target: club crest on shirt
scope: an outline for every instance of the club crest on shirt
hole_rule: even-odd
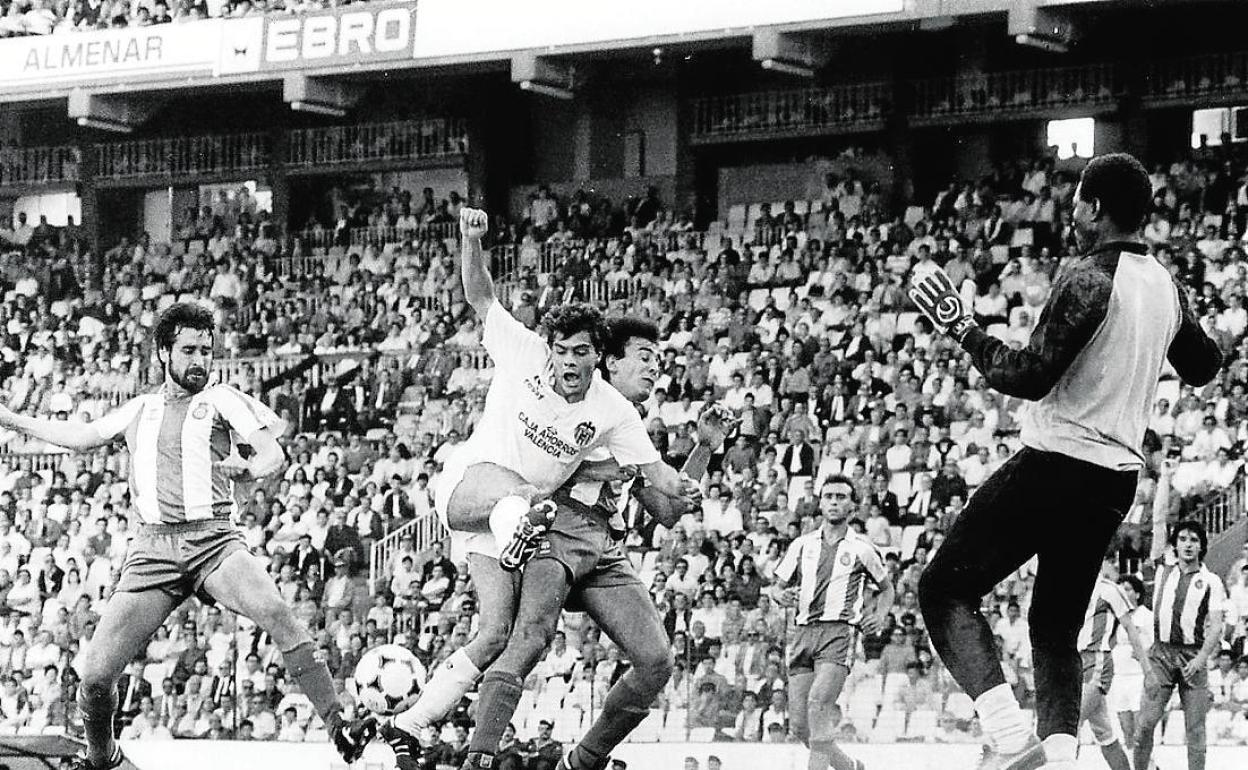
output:
[[[208,404],[200,402],[192,412],[192,417],[196,419],[204,419],[208,414]]]
[[[1203,584],[1203,580],[1200,578],[1196,578],[1193,585],[1196,590],[1203,590],[1204,585]]]
[[[839,560],[843,566],[849,566],[851,562],[851,557],[849,553],[842,553]]]
[[[574,438],[578,445],[582,447],[587,446],[593,439],[596,433],[596,427],[592,422],[586,421],[577,425],[574,432]]]

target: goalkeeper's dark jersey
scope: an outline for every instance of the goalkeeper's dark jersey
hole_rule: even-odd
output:
[[[1113,241],[1078,259],[1056,282],[1026,348],[1017,351],[975,327],[961,341],[990,386],[1003,393],[1032,401],[1022,410],[1020,439],[1025,446],[1055,452],[1114,470],[1129,470],[1143,466],[1142,442],[1164,365],[1168,359],[1184,382],[1200,386],[1210,381],[1221,366],[1222,354],[1197,323],[1184,292],[1143,244]]]

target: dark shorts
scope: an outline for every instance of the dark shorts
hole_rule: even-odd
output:
[[[817,664],[839,664],[849,669],[853,661],[857,630],[846,622],[834,621],[832,622],[818,622],[796,627],[789,650],[788,666],[790,673],[809,673],[814,671]]]
[[[1155,642],[1149,653],[1149,664],[1157,679],[1159,686],[1166,689],[1176,687],[1201,690],[1208,689],[1208,670],[1203,667],[1190,678],[1184,678],[1182,669],[1199,654],[1200,646],[1177,645],[1164,642]]]
[[[581,591],[635,585],[647,590],[638,577],[621,544],[612,533],[607,520],[586,506],[557,499],[558,507],[554,523],[543,539],[535,559],[553,559],[564,566],[572,587],[565,606],[570,611],[584,611],[579,596]]]
[[[1114,672],[1112,657],[1110,653],[1102,651],[1081,651],[1082,663],[1082,681],[1084,685],[1095,684],[1102,694],[1107,694],[1111,686]]]
[[[180,601],[194,595],[212,604],[212,599],[202,589],[204,581],[231,553],[248,550],[242,534],[228,519],[209,519],[171,524],[144,524],[130,542],[115,591],[136,592],[160,590]]]

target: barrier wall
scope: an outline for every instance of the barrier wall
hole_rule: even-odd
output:
[[[123,742],[123,749],[139,770],[221,770],[225,768],[263,768],[267,770],[347,770],[328,744],[285,744],[273,742],[195,741],[150,742]],[[683,770],[685,757],[694,757],[703,770],[709,755],[720,757],[723,770],[805,770],[807,754],[802,747],[793,745],[715,743],[711,744],[625,744],[614,756],[627,761],[631,770]],[[967,745],[895,744],[846,746],[847,753],[864,761],[868,768],[900,770],[965,770],[975,765],[980,747]],[[1208,755],[1207,770],[1242,770],[1248,766],[1248,747],[1211,747]],[[392,770],[392,757],[388,749],[376,743],[351,770]],[[1186,767],[1185,749],[1181,746],[1161,746],[1155,754],[1160,767]],[[1101,770],[1107,767],[1095,747],[1085,746],[1081,753],[1079,770]]]

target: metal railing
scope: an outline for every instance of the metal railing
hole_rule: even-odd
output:
[[[406,522],[371,545],[369,557],[369,583],[370,591],[375,593],[383,580],[388,588],[389,578],[393,571],[393,559],[398,550],[400,540],[405,536],[411,536],[413,540],[413,548],[416,553],[423,553],[447,537],[448,533],[436,514],[430,513]]]
[[[74,457],[74,453],[66,452],[22,452],[0,451],[0,462],[8,463],[11,469],[32,472],[50,471],[54,472],[60,470],[62,463],[68,458]]]
[[[79,150],[76,146],[59,146],[17,147],[0,147],[0,187],[78,181],[81,158]]]
[[[1167,100],[1178,100],[1240,94],[1248,90],[1248,52],[1235,52],[1162,60],[1150,63],[1146,72],[1143,97],[1148,101]]]
[[[911,119],[921,122],[976,115],[1007,115],[1011,113],[1113,104],[1122,92],[1117,67],[1109,63],[1083,66],[1010,71],[972,75],[955,78],[935,78],[915,83]]]
[[[880,82],[838,86],[737,94],[699,98],[694,103],[694,140],[792,134],[813,134],[831,130],[874,127],[882,121],[892,102],[891,84]]]
[[[452,118],[439,118],[302,129],[289,132],[287,162],[290,166],[303,167],[390,160],[421,160],[465,155],[468,151],[466,121]]]
[[[1203,524],[1210,539],[1227,530],[1245,515],[1245,504],[1248,499],[1246,488],[1248,480],[1242,468],[1230,485],[1205,502],[1192,516]]]
[[[387,244],[408,242],[421,243],[443,241],[458,238],[458,222],[423,224],[413,228],[408,227],[375,226],[351,228],[344,235],[335,231],[326,229],[305,229],[296,236],[305,249],[318,248],[331,248],[335,246],[362,246],[366,245],[383,246]]]
[[[229,172],[260,171],[268,166],[270,154],[267,133],[255,133],[144,139],[96,144],[98,163],[97,177],[103,179],[123,179],[153,175],[176,176],[188,176]]]

